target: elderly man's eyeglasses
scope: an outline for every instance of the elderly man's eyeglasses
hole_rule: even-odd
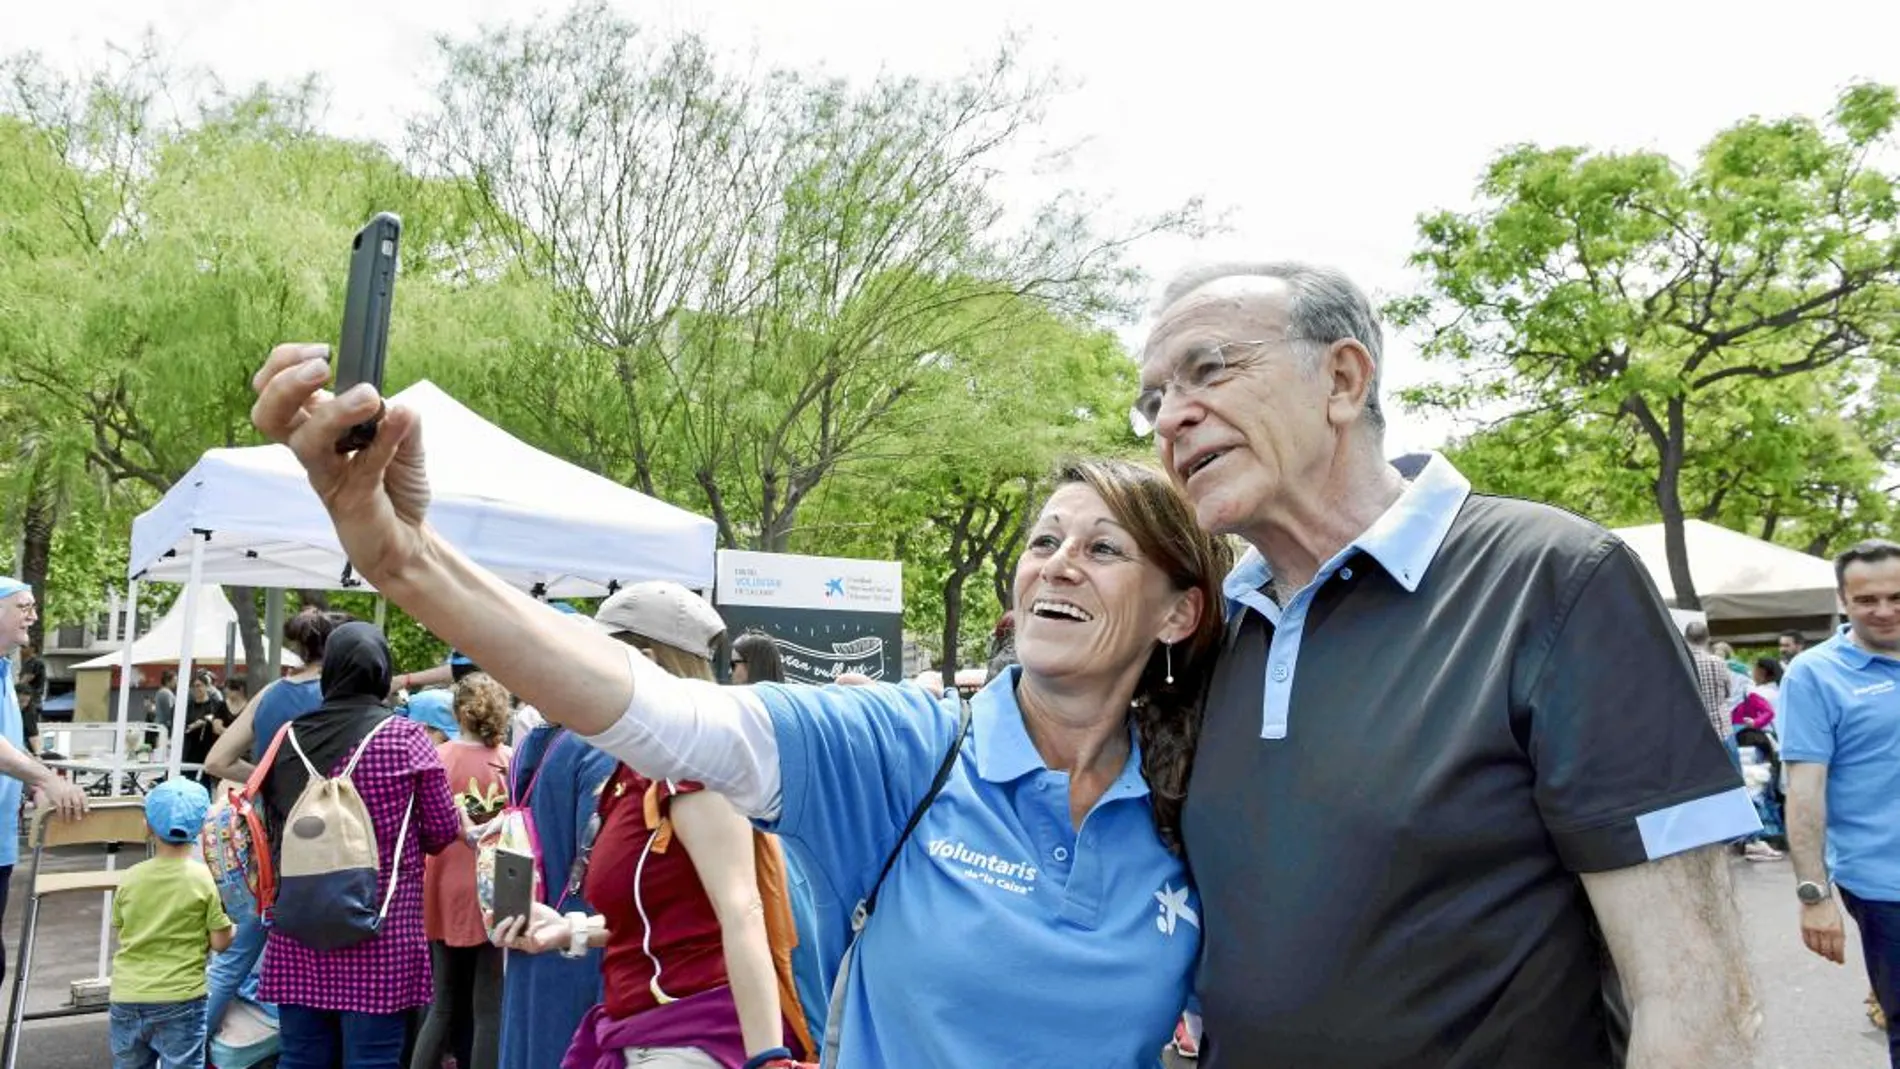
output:
[[[1168,378],[1162,384],[1145,388],[1139,393],[1129,413],[1131,430],[1139,437],[1147,437],[1156,430],[1160,410],[1169,391],[1174,390],[1183,395],[1200,394],[1229,380],[1246,361],[1230,359],[1229,353],[1250,350],[1294,339],[1238,340],[1191,349],[1177,364]]]

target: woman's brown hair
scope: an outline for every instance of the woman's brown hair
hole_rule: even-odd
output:
[[[335,629],[345,623],[354,622],[354,618],[346,613],[326,610],[313,606],[305,606],[284,624],[284,638],[307,666],[321,664],[325,654],[329,637]]]
[[[1226,544],[1200,529],[1186,501],[1162,473],[1145,465],[1119,460],[1084,460],[1065,463],[1055,475],[1055,487],[1081,483],[1094,491],[1140,548],[1143,557],[1160,567],[1178,591],[1199,590],[1202,596],[1201,616],[1193,633],[1170,648],[1157,641],[1138,682],[1131,710],[1141,748],[1141,771],[1150,788],[1156,827],[1166,847],[1180,849],[1180,820],[1202,717],[1202,702],[1223,627],[1221,582],[1233,559]]]
[[[453,687],[453,705],[455,716],[462,732],[490,748],[500,746],[506,737],[511,709],[509,691],[485,673],[476,672],[466,676]]]

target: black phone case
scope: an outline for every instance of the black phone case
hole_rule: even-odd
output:
[[[401,222],[398,216],[385,212],[372,217],[355,237],[345,298],[343,324],[336,365],[335,390],[339,394],[365,381],[382,390],[388,328],[400,250]],[[353,427],[336,445],[338,453],[347,453],[368,445],[373,440],[381,412],[375,418]]]
[[[493,915],[496,922],[517,916],[525,917],[530,913],[533,897],[533,861],[531,857],[504,850],[497,850],[495,857],[495,883]]]

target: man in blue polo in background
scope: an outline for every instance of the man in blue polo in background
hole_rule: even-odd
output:
[[[76,819],[88,810],[85,793],[25,752],[22,717],[12,677],[12,654],[29,642],[31,626],[38,620],[37,601],[29,585],[9,576],[0,576],[0,914],[5,911],[11,874],[18,857],[20,812],[23,786],[31,785],[36,807],[53,806],[63,818]],[[0,940],[0,983],[5,979],[5,943]]]
[[[1859,927],[1864,960],[1878,1002],[1886,1017],[1891,1065],[1900,1069],[1900,854],[1900,543],[1869,539],[1841,554],[1835,564],[1839,597],[1849,621],[1833,638],[1804,652],[1790,663],[1779,694],[1783,760],[1788,770],[1788,834],[1797,883],[1803,941],[1811,951],[1838,964],[1845,962],[1845,936],[1836,894]]]

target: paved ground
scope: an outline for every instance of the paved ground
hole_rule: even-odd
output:
[[[1759,863],[1736,861],[1733,865],[1757,983],[1766,1006],[1769,1065],[1775,1069],[1888,1069],[1884,1034],[1874,1031],[1865,1015],[1863,1001],[1869,988],[1852,922],[1848,919],[1848,963],[1839,967],[1808,952],[1800,939],[1792,869],[1786,861]]]
[[[1768,1012],[1769,1066],[1781,1069],[1886,1069],[1884,1039],[1869,1026],[1861,1002],[1868,990],[1851,926],[1848,966],[1839,968],[1808,953],[1798,939],[1792,873],[1786,862],[1753,864],[1734,862],[1740,907],[1748,930],[1751,958]],[[64,1004],[70,981],[96,975],[101,901],[96,895],[80,895],[52,901],[44,914],[28,999],[29,1011]],[[27,1023],[19,1065],[24,1069],[94,1069],[109,1062],[103,1016]],[[4,924],[10,978],[15,965],[27,874],[18,870]],[[60,868],[79,868],[99,863],[95,856],[58,858]]]

